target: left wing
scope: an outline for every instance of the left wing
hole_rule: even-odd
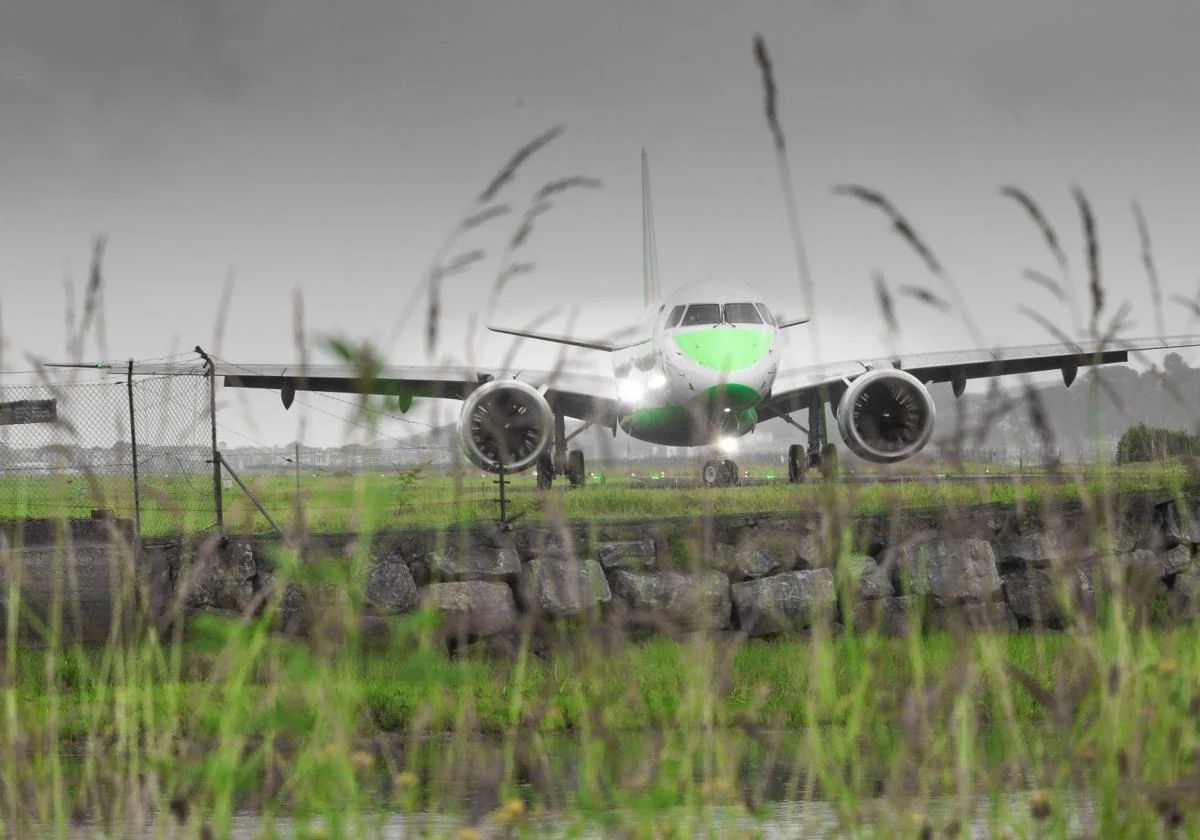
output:
[[[1060,370],[1067,386],[1073,382],[1080,367],[1126,362],[1131,352],[1200,346],[1200,335],[1114,340],[1109,342],[1087,341],[1002,348],[990,350],[968,350],[918,354],[902,354],[894,358],[842,362],[780,371],[771,395],[758,412],[763,420],[806,408],[823,387],[835,398],[854,378],[870,370],[881,368],[898,368],[906,371],[924,383],[951,382],[956,396],[961,394],[967,380],[1015,374]]]

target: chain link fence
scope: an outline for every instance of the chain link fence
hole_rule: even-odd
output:
[[[212,468],[210,379],[202,375],[116,379],[107,382],[0,385],[0,519],[11,520],[111,516],[138,522],[142,536],[201,532],[215,527],[217,520]]]

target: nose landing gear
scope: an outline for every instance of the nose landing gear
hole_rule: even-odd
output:
[[[701,477],[705,486],[729,486],[736,485],[739,480],[739,473],[737,464],[729,459],[717,459],[707,461],[702,468]]]

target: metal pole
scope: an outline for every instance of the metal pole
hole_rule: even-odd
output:
[[[283,531],[245,484],[240,477],[223,458],[219,451],[214,451],[215,459],[217,463],[218,475],[221,465],[227,470],[234,480],[272,527],[280,536],[284,536]]]
[[[140,490],[137,443],[133,388],[133,360],[129,359],[127,373],[127,386],[132,459],[135,525],[135,541],[140,541]]]
[[[499,487],[500,524],[503,529],[508,523],[506,504],[506,482],[503,464],[498,464],[498,478],[495,480]]]
[[[211,443],[213,470],[213,490],[217,530],[223,534],[223,507],[221,481],[221,457],[218,449],[215,400],[215,366],[211,358],[197,345],[194,350],[202,357],[207,367],[210,390],[210,407]]]

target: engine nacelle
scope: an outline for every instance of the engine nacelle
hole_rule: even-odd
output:
[[[534,464],[551,442],[553,431],[553,414],[546,400],[538,390],[523,381],[509,379],[491,381],[477,388],[464,400],[458,425],[459,442],[468,459],[484,471],[498,472],[502,466],[506,473],[521,471]]]
[[[879,463],[896,462],[913,456],[925,446],[932,434],[935,417],[935,405],[926,387],[912,375],[899,369],[877,369],[869,372],[854,380],[842,397],[837,409],[837,421],[840,434],[850,450],[866,460]]]

